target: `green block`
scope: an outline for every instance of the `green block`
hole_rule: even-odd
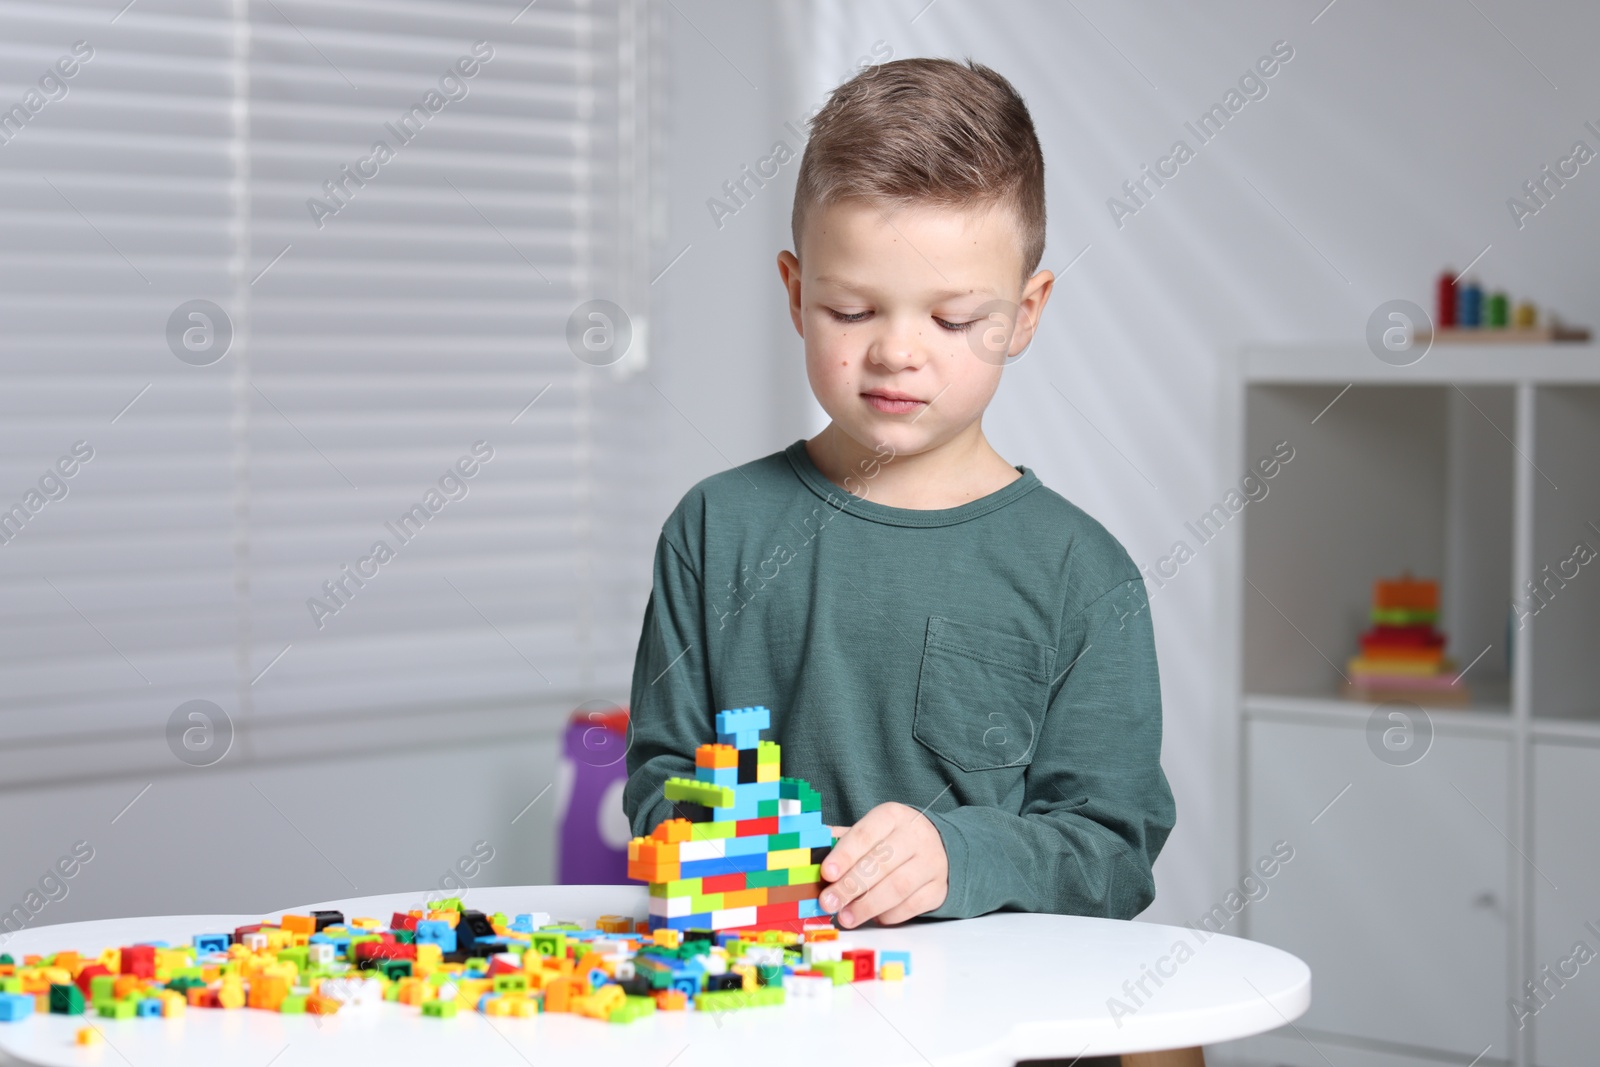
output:
[[[694,999],[696,1011],[728,1011],[753,1007],[781,1005],[785,1002],[784,991],[781,986],[757,987],[752,991],[738,990],[700,992]]]
[[[432,987],[439,988],[447,984],[451,984],[456,976],[446,971],[435,971],[428,976],[426,980]]]
[[[90,980],[90,989],[89,1000],[93,1003],[97,1004],[103,1001],[113,1000],[117,975],[93,975]]]
[[[384,1000],[398,1002],[399,992],[399,984],[396,982],[389,982],[384,989]]]
[[[735,803],[734,791],[731,787],[714,785],[687,778],[671,777],[666,780],[663,789],[663,796],[670,801],[688,801],[715,808],[733,807]]]
[[[295,964],[297,971],[304,970],[308,961],[309,949],[304,946],[285,947],[277,951],[276,956],[278,960],[291,962]]]
[[[395,930],[393,932],[396,943],[403,944],[415,944],[415,930]]]
[[[167,983],[168,987],[174,987],[173,983],[182,980],[192,980],[199,985],[204,983],[200,968],[192,966],[174,969],[171,973],[171,977]]]
[[[500,974],[493,977],[493,989],[498,993],[511,991],[524,992],[528,989],[528,976],[524,974]]]
[[[757,765],[780,763],[781,746],[777,743],[763,740],[758,743],[757,754]]]
[[[789,878],[789,870],[782,869],[778,870],[746,871],[746,888],[759,888],[791,885]]]
[[[758,964],[756,967],[757,977],[762,986],[781,986],[784,969],[783,965],[771,964]]]
[[[85,1009],[84,997],[76,985],[68,984],[52,984],[50,988],[49,1009],[51,1013],[67,1015],[82,1015]]]
[[[454,1018],[459,1013],[456,1000],[436,1000],[424,1001],[421,1007],[423,1016],[433,1018]]]
[[[460,912],[465,910],[461,897],[451,897],[445,898],[435,903],[430,910],[444,911],[448,910],[452,910]]]
[[[779,802],[776,798],[772,800],[763,800],[757,802],[757,818],[777,817],[779,814]]]
[[[722,822],[691,823],[690,840],[712,840],[730,838],[736,836],[736,824],[733,820]]]
[[[701,914],[723,909],[723,894],[716,893],[712,894],[697,895],[691,898],[691,910],[693,914]]]
[[[542,956],[550,956],[561,957],[566,955],[566,936],[564,932],[555,931],[547,932],[542,931],[533,933],[529,943],[531,948]]]
[[[608,1018],[611,1023],[624,1023],[633,1021],[645,1015],[653,1014],[657,1008],[653,998],[645,996],[628,995],[620,1006],[612,1011]]]
[[[306,996],[297,994],[285,996],[280,1005],[279,1013],[287,1015],[302,1015],[306,1013]]]
[[[661,883],[650,883],[650,895],[665,898],[670,898],[699,895],[701,890],[702,878],[687,878]]]
[[[769,836],[768,851],[774,851],[796,849],[800,847],[800,832],[792,832],[791,833],[775,834]],[[776,803],[774,802],[762,802],[766,803]]]
[[[838,961],[824,961],[813,963],[812,968],[830,977],[834,986],[846,984],[854,980],[854,962],[849,960],[842,960]]]
[[[376,969],[382,974],[393,982],[397,982],[400,978],[411,976],[413,969],[411,960],[405,959],[387,959],[381,961]]]
[[[189,988],[203,987],[207,984],[197,973],[192,975],[186,973],[175,976],[166,983],[166,988],[179,993],[186,993]]]
[[[22,992],[22,979],[15,977],[0,978],[0,993],[20,995]]]
[[[100,1017],[119,1019],[132,1019],[136,1017],[137,1009],[137,1001],[131,1000],[103,1000],[97,1002],[97,1010]]]
[[[358,934],[352,935],[349,939],[349,943],[351,947],[351,957],[354,958],[354,946],[362,943],[382,941],[381,936],[376,934]]]
[[[489,960],[485,957],[469,957],[464,961],[464,965],[467,970],[474,970],[486,972],[489,966]]]
[[[505,914],[497,911],[490,917],[492,924],[497,927],[501,927],[508,926],[510,922]]]
[[[801,782],[800,797],[802,813],[816,811],[821,812],[821,801],[820,794],[806,783]]]
[[[790,868],[785,872],[779,872],[788,874],[787,885],[793,885],[809,884],[820,882],[820,864],[813,864],[805,866]]]
[[[783,799],[800,799],[800,787],[802,783],[799,779],[787,777],[780,777],[779,782],[780,787],[779,796]]]
[[[548,924],[539,928],[539,932],[556,931],[567,931],[580,932],[586,929],[585,927],[573,922],[566,921]]]

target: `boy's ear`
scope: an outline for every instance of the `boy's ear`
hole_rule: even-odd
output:
[[[1018,304],[1018,321],[1012,340],[1012,350],[1017,351],[1025,350],[1033,338],[1054,285],[1054,274],[1048,270],[1040,270],[1028,280]]]
[[[778,254],[777,261],[780,276],[787,292],[792,322],[800,336],[804,338],[803,320],[801,314],[801,285],[800,264],[794,253],[788,250],[783,250]]]

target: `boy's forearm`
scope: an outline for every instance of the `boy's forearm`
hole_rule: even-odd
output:
[[[941,834],[949,864],[949,892],[944,904],[927,915],[934,918],[967,918],[1002,909],[1132,919],[1152,902],[1155,892],[1149,854],[1100,822],[1075,813],[1016,815],[993,807],[967,806],[948,811],[925,813]]]

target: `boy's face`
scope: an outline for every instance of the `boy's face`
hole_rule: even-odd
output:
[[[788,250],[779,255],[779,268],[789,294],[792,320],[804,340],[809,381],[818,400],[838,428],[869,451],[892,447],[896,455],[917,454],[979,432],[979,420],[997,388],[1004,363],[1028,346],[1053,283],[1051,272],[1041,271],[1023,284],[1018,230],[1008,207],[961,209],[920,205],[890,210],[848,200],[811,213],[801,238],[804,265]]]

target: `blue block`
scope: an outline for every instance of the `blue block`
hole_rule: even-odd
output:
[[[779,816],[779,833],[802,832],[811,828],[824,826],[820,810],[792,815]]]
[[[878,965],[880,972],[883,965],[894,962],[903,963],[905,976],[910,976],[912,972],[910,955],[909,951],[880,951],[878,959]]]
[[[697,766],[695,778],[698,781],[720,786],[727,786],[732,787],[738,785],[738,767],[732,767],[718,768]]]
[[[35,1006],[35,998],[30,995],[5,993],[0,995],[0,1022],[10,1022],[19,1021],[33,1014]]]
[[[160,1017],[162,1013],[162,1002],[156,998],[145,998],[138,1001],[136,1008],[136,1017]]]
[[[798,901],[798,917],[803,918],[822,917],[826,915],[815,898],[807,898]]]
[[[757,735],[771,726],[771,714],[769,709],[763,706],[720,711],[715,720],[716,731],[719,735],[752,733]],[[748,746],[741,745],[737,747],[755,747],[757,741],[753,740]]]
[[[226,952],[232,943],[232,934],[198,934],[193,936],[193,944],[197,953]]]
[[[690,915],[677,917],[666,917],[653,914],[649,916],[648,923],[651,930],[659,929],[664,927],[672,929],[710,928],[712,913],[707,913],[695,913]]]
[[[767,858],[764,852],[686,862],[679,865],[679,877],[684,879],[697,878],[767,869]]]
[[[725,838],[725,856],[729,857],[756,854],[764,854],[769,851],[769,835],[756,835],[744,837]]]
[[[745,783],[735,785],[735,796],[736,800],[752,799],[758,801],[779,799],[779,782],[767,782]]]
[[[825,826],[809,828],[800,833],[800,847],[810,848],[819,847],[831,847],[834,842],[831,830]]]
[[[419,920],[415,930],[415,944],[436,944],[444,954],[455,952],[457,948],[457,934],[447,921],[441,920]]]

